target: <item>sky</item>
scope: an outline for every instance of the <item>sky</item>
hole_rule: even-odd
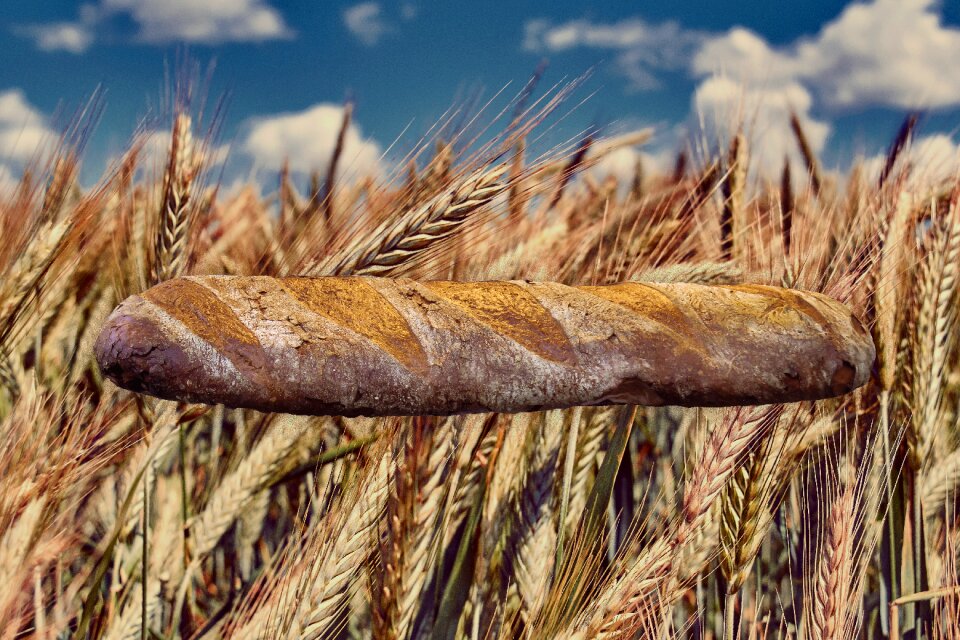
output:
[[[323,169],[332,151],[348,96],[356,107],[344,154],[355,173],[383,173],[454,104],[500,97],[496,110],[517,94],[541,62],[546,63],[540,91],[590,72],[589,78],[560,109],[564,117],[544,139],[556,145],[593,126],[610,135],[652,125],[656,134],[643,150],[623,150],[600,167],[614,173],[631,171],[637,158],[667,168],[679,148],[694,140],[723,141],[736,121],[744,119],[758,175],[779,173],[784,157],[798,158],[786,121],[795,109],[826,165],[842,171],[856,157],[881,155],[909,109],[924,110],[914,154],[949,171],[958,166],[960,108],[960,1],[901,0],[716,3],[710,0],[679,0],[668,3],[610,2],[591,7],[574,0],[485,2],[250,0],[91,0],[87,2],[4,0],[0,9],[0,174],[0,185],[15,179],[45,141],[49,141],[100,90],[102,113],[86,144],[81,181],[89,185],[127,145],[138,126],[150,133],[150,148],[162,150],[168,133],[171,76],[189,60],[201,70],[206,122],[218,100],[224,99],[216,144],[225,182],[249,179],[272,185],[285,158],[296,176]],[[202,100],[198,95],[191,106],[199,116]]]

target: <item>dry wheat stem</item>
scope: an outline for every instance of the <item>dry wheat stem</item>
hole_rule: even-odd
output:
[[[921,286],[921,302],[917,324],[916,347],[917,358],[914,377],[914,432],[915,444],[914,455],[918,468],[930,464],[930,455],[937,453],[934,444],[941,407],[946,361],[949,354],[949,340],[957,319],[955,300],[957,285],[957,273],[960,267],[960,190],[951,200],[945,227],[936,237],[933,247],[924,266],[924,276]]]
[[[303,640],[315,640],[330,632],[332,624],[347,600],[350,588],[356,577],[357,571],[373,548],[372,533],[375,529],[387,504],[390,476],[394,463],[389,455],[383,455],[379,462],[369,470],[364,481],[359,484],[350,507],[317,555],[316,560],[307,575],[303,602],[295,618],[295,626],[291,636]]]
[[[193,561],[197,562],[212,551],[220,539],[260,492],[281,470],[305,431],[316,428],[311,419],[298,416],[282,416],[271,423],[270,429],[233,471],[220,482],[203,511],[192,520],[189,527]]]
[[[554,513],[554,490],[563,435],[564,412],[559,410],[546,412],[528,441],[527,466],[518,499],[516,521],[512,531],[510,566],[512,577],[516,582],[522,599],[521,613],[528,621],[535,616],[552,572],[557,535]]]

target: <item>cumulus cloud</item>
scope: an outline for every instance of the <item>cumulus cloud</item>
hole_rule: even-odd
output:
[[[28,102],[22,90],[18,89],[11,89],[0,92],[0,162],[8,162],[22,165],[34,158],[36,153],[55,138],[56,134],[47,124],[42,114]]]
[[[264,0],[212,0],[205,2],[190,0],[101,0],[96,4],[84,5],[76,22],[31,25],[21,29],[24,34],[33,38],[38,48],[45,50],[65,50],[80,54],[93,43],[96,31],[108,21],[119,16],[131,19],[138,27],[137,40],[151,43],[186,42],[205,44],[216,44],[225,42],[260,41],[292,37],[292,32],[279,12]]]
[[[101,9],[108,13],[126,13],[140,25],[139,37],[145,41],[152,42],[182,41],[204,43],[217,43],[231,41],[259,41],[290,37],[290,31],[279,12],[262,0],[213,0],[205,2],[196,2],[192,0],[101,0]]]
[[[917,138],[901,153],[897,166],[909,165],[911,171],[908,181],[908,187],[913,190],[921,190],[927,187],[936,186],[946,180],[954,178],[960,173],[960,145],[949,136],[944,134],[935,134]],[[864,176],[871,181],[877,180],[886,162],[886,153],[881,153],[866,159],[863,164]]]
[[[629,183],[635,173],[637,162],[641,160],[641,152],[631,147],[624,147],[613,151],[606,154],[590,167],[589,172],[594,175],[603,178],[609,176],[617,178],[620,183]]]
[[[80,54],[87,50],[93,41],[93,34],[89,26],[81,22],[60,22],[43,25],[36,25],[23,28],[21,32],[35,41],[37,48],[46,51],[65,51],[76,54]]]
[[[158,175],[166,169],[172,138],[172,134],[170,128],[148,130],[141,134],[140,146],[140,165]],[[214,167],[224,164],[229,154],[229,145],[220,145],[211,147],[204,145],[204,141],[194,138],[195,144],[200,144],[204,153],[204,167]]]
[[[292,171],[305,174],[314,170],[325,171],[334,150],[343,119],[343,106],[321,102],[301,112],[280,114],[258,119],[252,123],[249,131],[242,144],[242,150],[252,158],[257,166],[278,171],[287,158]],[[351,124],[347,130],[339,166],[340,175],[347,180],[360,176],[380,174],[382,169],[380,157],[382,152],[380,145],[375,141],[364,137],[356,126]]]
[[[821,152],[831,131],[828,123],[812,115],[816,112],[824,113],[878,106],[897,108],[940,107],[960,105],[960,68],[950,61],[960,58],[960,30],[944,25],[933,0],[874,0],[868,3],[852,3],[816,34],[778,48],[748,29],[737,27],[723,35],[706,39],[690,62],[691,73],[702,78],[693,97],[693,129],[705,137],[707,143],[725,142],[741,122],[745,123],[755,167],[768,174],[776,172],[784,155],[799,161],[797,148],[788,125],[790,110],[797,112],[814,152]],[[947,156],[953,148],[950,139],[941,136],[916,145],[914,154]],[[698,127],[697,115],[704,127]]]
[[[56,134],[48,125],[46,119],[36,108],[29,104],[23,92],[19,89],[0,90],[0,184],[7,186],[13,184],[22,171],[23,167],[57,139]]]
[[[682,28],[677,22],[670,21],[654,25],[636,17],[609,24],[597,23],[586,20],[577,20],[556,24],[547,19],[538,18],[526,22],[524,26],[524,48],[538,53],[561,52],[576,48],[604,49],[617,51],[616,64],[619,71],[629,79],[631,87],[635,89],[651,89],[660,85],[654,73],[657,70],[677,70],[685,67],[690,58],[707,36],[704,32]]]
[[[960,55],[960,29],[944,25],[934,0],[875,0],[869,3],[854,3],[847,6],[838,17],[826,24],[815,36],[802,38],[784,47],[774,48],[760,36],[743,28],[736,28],[724,35],[707,40],[693,58],[691,68],[697,75],[707,75],[719,71],[752,81],[790,83],[801,82],[811,89],[826,105],[836,108],[854,108],[868,106],[885,106],[901,108],[942,107],[960,104],[960,68],[955,64]]]
[[[8,194],[16,188],[18,181],[14,176],[10,169],[5,164],[0,164],[0,195]]]
[[[805,87],[794,82],[764,86],[746,85],[727,76],[713,76],[700,83],[692,98],[690,121],[688,125],[694,138],[709,146],[726,147],[737,132],[741,130],[747,140],[752,170],[769,179],[779,174],[785,157],[795,163],[803,162],[790,126],[790,113],[796,112],[812,150],[818,154],[822,151],[831,132],[830,124],[811,115],[812,97]]]
[[[651,152],[643,151],[636,147],[622,147],[605,154],[588,169],[589,174],[601,180],[610,176],[615,177],[621,187],[627,187],[632,184],[637,171],[637,164],[641,163],[642,171],[648,175],[665,174],[671,170],[675,155],[672,148],[663,146],[657,150]]]
[[[29,104],[22,90],[15,88],[0,92],[0,126],[19,125],[32,125],[42,122],[44,118],[39,111]]]
[[[558,23],[540,18],[525,23],[524,48],[537,52],[564,52],[578,47],[616,51],[615,65],[629,79],[631,88],[646,89],[658,87],[656,70],[688,69],[696,78],[722,73],[752,85],[782,88],[800,83],[825,107],[842,110],[876,106],[900,108],[934,108],[960,105],[960,28],[944,24],[937,0],[876,0],[850,3],[818,32],[782,46],[774,46],[761,36],[743,27],[735,27],[723,35],[684,28],[676,22],[653,24],[636,17],[608,24],[579,20]]]
[[[379,2],[370,1],[354,5],[344,10],[342,14],[344,23],[350,33],[367,46],[374,46],[388,33],[394,29],[386,20]]]

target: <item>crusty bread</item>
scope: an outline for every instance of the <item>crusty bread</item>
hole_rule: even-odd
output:
[[[828,397],[848,392],[866,382],[876,353],[870,335],[843,305],[820,294],[753,285],[733,286],[624,283],[614,285],[572,287],[555,283],[507,282],[425,282],[367,277],[293,278],[207,276],[172,279],[122,303],[108,319],[97,342],[95,355],[104,373],[122,387],[170,399],[302,414],[375,415],[447,414],[484,411],[515,412],[583,405],[620,404],[707,406],[777,403]]]

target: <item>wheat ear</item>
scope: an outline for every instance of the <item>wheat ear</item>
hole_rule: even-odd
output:
[[[846,615],[845,609],[849,599],[853,560],[853,520],[854,494],[849,488],[845,488],[835,498],[830,509],[825,537],[820,550],[821,556],[817,566],[815,596],[813,607],[812,626],[810,637],[826,640],[837,640],[843,637],[842,632]]]
[[[790,125],[798,144],[807,169],[811,187],[814,195],[819,196],[821,192],[823,181],[819,161],[810,144],[799,118],[795,112],[791,112],[790,119]]]
[[[253,502],[257,496],[281,470],[305,431],[315,428],[310,418],[299,416],[281,416],[273,421],[267,434],[263,436],[232,473],[223,479],[214,491],[203,511],[193,519],[189,526],[193,559],[195,563],[210,553],[230,527]]]
[[[393,480],[394,488],[388,504],[387,524],[382,552],[383,568],[375,575],[374,626],[377,634],[386,637],[406,638],[414,635],[414,621],[421,605],[421,595],[431,575],[443,533],[436,530],[441,520],[446,488],[444,484],[452,457],[453,419],[442,419],[414,418],[406,435],[401,431],[403,453],[402,462],[395,470]]]
[[[730,260],[734,255],[735,234],[738,230],[741,220],[746,173],[746,138],[739,131],[731,142],[727,163],[727,169],[722,182],[722,193],[724,201],[721,213],[720,223],[721,237],[720,241],[721,251],[724,260]]]
[[[165,175],[160,215],[160,226],[156,237],[154,257],[154,282],[160,282],[177,276],[182,272],[186,257],[185,251],[192,217],[192,187],[198,171],[200,156],[192,137],[190,116],[179,113],[174,122],[171,137],[171,143]]]
[[[673,283],[686,282],[704,284],[736,284],[744,281],[744,273],[741,268],[730,262],[699,262],[697,263],[681,263],[648,270],[641,273],[633,279],[639,281],[657,283]]]
[[[500,180],[507,171],[506,164],[494,168],[477,171],[462,181],[454,188],[436,196],[423,205],[403,215],[398,221],[387,220],[372,232],[367,233],[342,252],[339,260],[335,257],[308,270],[309,275],[385,275],[395,272],[399,266],[422,254],[456,232],[472,213],[487,205],[496,197],[505,192],[509,185]]]
[[[41,498],[30,501],[18,517],[6,530],[0,538],[0,578],[11,595],[19,591],[16,587],[19,583],[17,579],[22,568],[28,563],[31,548],[34,544],[47,506],[46,500]],[[6,604],[7,598],[0,598],[0,605]],[[0,606],[0,611],[4,611],[4,607]]]
[[[522,598],[521,615],[528,620],[534,617],[544,596],[553,567],[557,536],[554,512],[555,497],[554,492],[558,463],[563,437],[564,412],[560,410],[548,411],[538,422],[536,429],[532,430],[527,445],[527,464],[517,501],[516,519],[512,528],[509,549],[508,565]]]
[[[933,453],[942,399],[946,363],[949,352],[949,341],[958,316],[954,298],[957,287],[957,273],[960,266],[960,188],[952,196],[945,228],[936,236],[936,241],[924,265],[915,344],[913,399],[914,403],[913,430],[915,445],[913,451],[918,469],[929,463],[928,457]]]
[[[570,497],[565,526],[570,533],[574,530],[581,517],[588,495],[589,480],[599,464],[598,459],[605,438],[615,420],[616,406],[598,408],[590,412],[587,419],[583,420],[577,443],[570,493]]]
[[[687,546],[696,540],[722,490],[753,443],[764,435],[779,416],[781,408],[775,407],[753,410],[738,409],[730,411],[711,433],[686,484],[678,522],[672,535],[662,537],[644,552],[628,569],[623,577],[613,582],[598,599],[597,603],[587,615],[586,628],[598,637],[613,636],[621,637],[632,630],[659,626],[649,616],[663,615],[682,591],[679,587],[680,560],[684,553],[691,553]]]
[[[378,463],[370,467],[366,475],[357,485],[357,493],[342,503],[348,508],[317,553],[315,562],[306,576],[305,597],[296,618],[296,624],[289,637],[301,640],[315,640],[331,635],[335,630],[335,623],[350,594],[350,589],[376,542],[372,536],[385,510],[389,491],[389,479],[395,463],[390,455],[382,455]]]

